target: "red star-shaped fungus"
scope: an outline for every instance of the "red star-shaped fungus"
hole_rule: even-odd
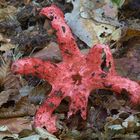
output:
[[[44,61],[36,58],[27,58],[19,60],[13,63],[12,67],[12,71],[17,74],[31,74],[40,78],[48,81],[52,86],[52,90],[45,101],[40,107],[37,111],[35,117],[35,127],[45,127],[49,132],[53,133],[57,131],[56,125],[56,121],[57,117],[51,113],[55,112],[54,111],[65,97],[70,97],[70,104],[69,108],[68,117],[75,113],[79,110],[83,119],[86,119],[87,106],[89,94],[90,94],[91,90],[102,89],[107,89],[115,92],[116,93],[121,93],[122,90],[126,90],[128,92],[133,103],[138,103],[140,100],[140,88],[139,84],[126,78],[121,78],[123,77],[118,76],[115,70],[112,55],[108,46],[99,44],[92,47],[87,55],[83,55],[78,48],[70,29],[64,20],[64,16],[62,12],[59,8],[52,4],[50,7],[43,8],[40,13],[44,15],[50,19],[52,27],[56,30],[57,40],[59,44],[59,48],[60,48],[63,59],[63,61],[57,64],[48,61]],[[103,53],[105,58],[103,60]]]

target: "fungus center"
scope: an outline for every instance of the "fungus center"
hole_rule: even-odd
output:
[[[78,73],[74,75],[72,75],[73,84],[79,85],[83,82],[81,82],[82,80],[82,76]]]

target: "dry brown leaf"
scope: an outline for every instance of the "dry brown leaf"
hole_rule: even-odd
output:
[[[58,140],[55,135],[52,134],[48,132],[44,129],[39,127],[35,128],[35,129],[37,132],[41,137],[41,138],[51,140]]]
[[[7,102],[9,98],[10,94],[10,91],[2,91],[0,94],[0,108],[1,106],[1,105]]]
[[[31,56],[35,57],[40,58],[44,60],[48,60],[57,61],[57,62],[62,60],[61,54],[59,49],[58,44],[54,43],[56,42],[52,42],[49,44],[43,49],[36,53]]]
[[[2,105],[7,102],[10,98],[10,96],[12,100],[12,96],[19,93],[17,89],[10,89],[0,92],[0,108],[1,106]],[[0,117],[3,117],[1,115],[1,111],[0,113]],[[15,98],[15,100],[16,100],[16,99]]]
[[[131,48],[127,51],[125,56],[121,58],[117,59],[115,59],[116,66],[116,70],[122,75],[131,78],[129,79],[140,81],[140,58],[139,60],[140,56],[139,58],[140,50],[140,39],[138,43],[133,37],[133,40],[130,40],[127,45],[127,47]]]
[[[30,3],[32,1],[30,0],[24,0],[24,4],[26,5]]]
[[[45,98],[47,96],[47,92],[48,94],[51,90],[51,86],[47,83],[42,83],[44,84],[39,85],[32,89],[32,90],[29,95],[29,99],[31,103],[38,104],[42,102]]]
[[[33,116],[34,115],[36,111],[36,107],[32,104],[30,103],[28,98],[27,97],[23,97],[17,102],[15,111],[21,111],[21,115],[29,115]]]
[[[110,42],[110,38],[118,39],[116,40],[113,41],[118,41],[119,38],[120,39],[121,34],[121,30],[116,30],[116,27],[118,27],[121,25],[117,19],[117,15],[118,11],[116,6],[111,3],[111,1],[106,1],[102,0],[98,1],[94,0],[90,1],[84,0],[79,0],[75,1],[72,1],[73,7],[73,9],[71,13],[66,13],[65,15],[65,19],[66,19],[68,24],[72,30],[74,34],[78,37],[90,47],[98,43],[106,43]],[[117,38],[116,35],[116,31],[117,33]]]
[[[16,45],[9,43],[3,43],[5,44],[1,44],[0,49],[0,51],[4,51],[5,52],[10,50],[16,47]]]
[[[15,15],[17,11],[17,9],[13,6],[9,6],[11,5],[7,6],[6,8],[1,8],[0,11],[0,21],[4,20],[10,17]]]
[[[113,96],[109,96],[108,99],[108,101],[106,102],[104,102],[104,107],[110,111],[115,110],[117,111],[118,110],[121,108],[122,104],[123,101],[121,100],[115,99],[117,98]],[[125,104],[125,101],[124,102]]]
[[[53,27],[51,27],[48,19],[46,19],[44,23],[44,28],[47,32],[50,37],[55,31],[55,30],[51,28]]]
[[[10,67],[10,61],[6,62],[5,63],[3,62],[2,66],[0,68],[0,85],[1,89],[0,96],[0,107],[5,103],[10,100],[14,100],[14,101],[18,100],[19,97],[14,95],[17,95],[19,92],[20,87],[21,89],[21,85],[19,77],[18,77],[11,72]]]
[[[137,36],[140,37],[140,31],[138,30],[131,29],[127,29],[124,34],[126,35],[122,38],[121,39],[122,41],[126,41],[132,38]]]
[[[6,6],[6,4],[7,4],[5,0],[0,0],[0,8],[4,6]]]
[[[10,50],[16,47],[17,46],[9,42],[11,41],[11,40],[5,37],[1,34],[0,35],[0,51],[5,52]]]
[[[32,126],[31,121],[29,118],[13,118],[9,119],[0,119],[0,126],[6,126],[9,132],[17,134],[21,132],[21,131],[26,129],[27,130],[32,130]]]
[[[3,109],[0,113],[0,118],[11,118],[15,117],[28,116],[34,116],[36,111],[36,108],[34,104],[31,104],[27,98],[28,97],[22,97],[14,106],[13,108],[8,110],[8,108],[4,109],[6,110]]]
[[[9,132],[0,132],[0,140],[5,140],[3,139],[8,138],[11,139],[9,138],[13,139],[17,139],[18,138],[18,134],[12,134]]]
[[[10,42],[10,39],[5,38],[1,33],[0,35],[0,42],[2,42],[6,43]]]
[[[4,88],[5,90],[10,89],[15,89],[19,90],[21,87],[21,85],[19,77],[15,75],[11,72],[11,70],[7,71],[7,74],[3,82],[4,84]]]
[[[12,62],[9,61],[7,62],[2,64],[2,66],[0,68],[0,85],[3,86],[4,86],[4,90],[11,89],[20,89],[21,86],[19,77],[18,77],[11,72],[10,67],[10,63]]]
[[[4,80],[7,74],[7,70],[8,72],[10,62],[6,62],[8,63],[3,63],[0,68],[0,85],[2,86],[4,82]]]

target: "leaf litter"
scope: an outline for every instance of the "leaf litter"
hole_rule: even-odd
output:
[[[139,0],[129,1],[112,0],[113,4],[113,8],[109,9],[111,1],[107,0],[96,3],[86,4],[80,1],[83,5],[79,5],[73,1],[57,0],[49,1],[12,1],[14,0],[7,1],[3,0],[0,4],[1,17],[0,20],[0,52],[1,56],[0,81],[1,96],[0,97],[0,116],[4,116],[0,122],[0,139],[7,139],[45,139],[92,139],[139,139],[140,135],[139,128],[139,106],[135,106],[131,105],[125,94],[125,90],[121,97],[116,96],[108,91],[97,90],[95,94],[92,94],[89,98],[87,121],[82,121],[78,112],[75,117],[68,119],[66,118],[66,114],[68,107],[68,99],[65,99],[56,111],[58,113],[61,130],[53,136],[46,132],[45,136],[42,136],[45,132],[34,130],[33,122],[33,117],[36,110],[46,97],[45,92],[51,89],[47,83],[31,76],[30,81],[27,77],[15,76],[9,71],[11,63],[7,63],[7,59],[9,60],[26,56],[31,56],[38,57],[45,60],[50,60],[54,62],[58,62],[62,61],[59,49],[53,49],[54,41],[56,44],[55,33],[51,28],[49,21],[38,15],[39,9],[52,3],[52,2],[62,8],[66,15],[74,13],[81,13],[77,23],[84,24],[86,25],[80,34],[75,31],[68,22],[78,43],[78,46],[85,46],[81,48],[83,52],[97,42],[105,42],[110,44],[113,54],[116,57],[115,62],[118,68],[116,69],[121,69],[121,74],[139,82],[139,36],[140,32],[139,21]],[[25,94],[21,95],[20,90],[25,87],[33,87],[26,90],[30,91]],[[95,24],[92,30],[88,30],[89,25]],[[103,17],[97,12],[102,13],[103,10],[105,12]],[[87,33],[91,38],[86,38]],[[72,24],[76,24],[75,19]],[[88,20],[92,22],[87,24]],[[105,26],[108,28],[106,32]],[[49,50],[49,43],[51,48]],[[21,126],[23,122],[25,125]],[[17,15],[21,15],[18,18]]]

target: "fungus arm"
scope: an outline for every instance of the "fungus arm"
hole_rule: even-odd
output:
[[[136,104],[140,103],[140,86],[137,82],[130,80],[129,79],[118,76],[114,76],[110,77],[106,78],[106,79],[104,83],[106,83],[106,85],[110,85],[110,88],[116,93],[122,93],[123,91],[127,92],[130,97],[131,101]]]
[[[67,24],[66,23],[64,17],[64,15],[60,9],[54,5],[52,5],[49,7],[43,8],[40,13],[41,14],[49,18],[50,20],[51,18],[51,24],[53,28],[54,29],[56,30],[57,42],[58,40],[60,50],[64,61],[67,60],[71,60],[71,58],[76,57],[80,57],[80,51],[76,43],[75,39],[72,34],[71,30]]]
[[[24,58],[26,59],[21,59],[16,61],[13,63],[11,68],[14,73],[17,74],[31,75],[36,76],[42,79],[46,79],[47,81],[51,83],[53,82],[55,77],[56,77],[58,71],[57,70],[57,66],[56,64],[52,64],[51,62],[40,60],[42,59],[34,58]]]
[[[57,118],[54,114],[53,116],[53,111],[58,107],[62,100],[63,100],[64,96],[63,97],[64,93],[60,90],[53,90],[49,95],[42,105],[40,106],[36,113],[35,120],[34,119],[35,125],[35,127],[45,127],[49,132],[53,133],[57,131],[56,123],[57,119]]]
[[[90,49],[88,54],[87,55],[87,62],[94,71],[98,71],[96,70],[102,71],[101,68],[101,64],[103,63],[103,59],[102,58],[104,53],[105,57],[104,60],[105,58],[106,67],[108,67],[108,73],[111,74],[116,75],[116,73],[113,59],[110,49],[107,45],[100,44],[96,44],[98,45],[92,46],[94,47]]]

